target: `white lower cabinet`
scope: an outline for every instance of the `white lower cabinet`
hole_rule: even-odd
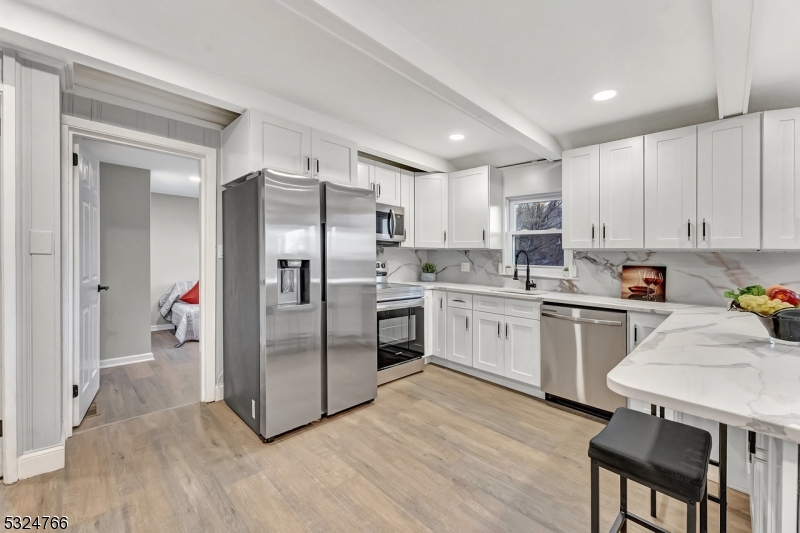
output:
[[[505,360],[504,353],[504,316],[496,314],[478,311],[473,311],[473,328],[472,335],[473,357],[473,367],[482,370],[504,376],[504,364]]]
[[[505,316],[505,322],[506,334],[504,350],[504,370],[503,375],[508,378],[539,387],[541,386],[540,320]]]
[[[450,307],[447,310],[447,319],[446,352],[448,360],[468,366],[473,366],[473,352],[471,328],[472,311],[469,309]]]
[[[630,353],[650,335],[668,316],[649,313],[631,312],[627,312],[627,326],[628,330],[627,341],[627,353]],[[651,407],[648,403],[638,400],[632,398],[628,398],[627,407],[634,410],[649,413],[651,412]],[[671,411],[666,414],[667,418],[673,419],[673,415]]]
[[[437,290],[433,292],[432,325],[431,348],[431,355],[443,358],[447,358],[446,342],[447,336],[447,292]]]

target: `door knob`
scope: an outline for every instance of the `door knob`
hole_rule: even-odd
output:
[[[103,291],[107,291],[109,290],[109,286],[105,285],[98,285],[97,289],[99,293],[100,292]]]

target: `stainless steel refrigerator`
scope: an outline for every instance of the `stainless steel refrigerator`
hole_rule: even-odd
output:
[[[320,185],[322,212],[323,250],[323,283],[322,287],[324,376],[323,411],[330,415],[374,399],[377,394],[377,319],[375,273],[375,197],[372,191],[326,182]]]
[[[227,186],[223,193],[223,361],[225,402],[255,432],[268,442],[281,434],[337,412],[374,399],[377,391],[377,348],[376,293],[374,280],[375,242],[374,226],[375,204],[373,192],[327,183],[322,184],[316,179],[264,170]]]

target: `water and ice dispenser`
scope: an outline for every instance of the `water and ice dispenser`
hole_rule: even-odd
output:
[[[310,303],[310,260],[278,260],[278,306],[290,306],[301,305]]]

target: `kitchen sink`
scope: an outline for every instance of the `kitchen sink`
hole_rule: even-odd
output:
[[[505,288],[501,289],[491,289],[492,292],[513,294],[522,295],[532,295],[543,294],[543,291],[532,290],[528,291],[521,289],[512,289]]]

